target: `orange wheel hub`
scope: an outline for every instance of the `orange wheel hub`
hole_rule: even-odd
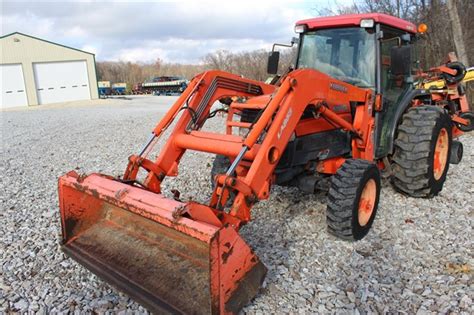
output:
[[[358,214],[358,221],[360,226],[365,226],[371,218],[373,211],[375,207],[377,188],[376,184],[374,179],[370,179],[365,185],[362,192],[359,203]]]
[[[437,139],[434,153],[433,168],[433,173],[435,180],[439,180],[443,174],[447,164],[448,156],[449,139],[447,130],[445,128],[441,129]]]

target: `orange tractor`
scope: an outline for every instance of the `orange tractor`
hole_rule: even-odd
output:
[[[176,102],[153,130],[149,140],[139,154],[131,156],[123,177],[117,178],[101,174],[79,175],[73,171],[59,178],[59,194],[64,252],[104,279],[122,290],[154,312],[189,313],[236,313],[256,295],[267,270],[239,234],[239,229],[251,219],[251,209],[257,202],[269,198],[272,185],[295,185],[308,192],[328,188],[327,217],[328,231],[343,239],[360,240],[366,235],[374,222],[381,189],[381,173],[390,178],[397,190],[414,197],[431,197],[441,191],[450,163],[459,163],[462,156],[462,143],[452,139],[472,129],[473,120],[461,82],[467,70],[452,58],[445,65],[414,74],[413,45],[418,37],[415,24],[383,14],[365,14],[311,19],[297,22],[295,29],[299,34],[296,66],[267,84],[220,71],[208,71],[196,76]],[[212,171],[213,192],[208,204],[165,197],[161,187],[167,176],[177,176],[180,160],[188,149],[217,155]],[[226,112],[226,128],[222,133],[206,132],[201,128],[218,112]],[[158,139],[173,123],[173,129],[155,159],[149,156]],[[279,54],[275,50],[269,56],[268,73],[277,73]],[[429,82],[437,82],[432,88]]]

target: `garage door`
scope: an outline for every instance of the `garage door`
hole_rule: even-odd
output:
[[[38,100],[38,104],[43,104],[63,102],[90,99],[90,92],[88,74],[86,61],[69,61],[66,62],[37,63],[33,64]]]
[[[0,78],[1,96],[1,100],[0,107],[4,108],[22,106],[26,106],[28,105],[25,86],[22,68],[21,64],[10,64],[8,65],[0,65]]]

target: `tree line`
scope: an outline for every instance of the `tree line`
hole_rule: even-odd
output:
[[[455,51],[460,61],[469,66],[474,60],[474,29],[471,25],[471,19],[474,14],[474,1],[470,0],[355,0],[351,6],[338,6],[334,9],[315,7],[314,10],[317,15],[323,16],[341,14],[375,12],[385,13],[408,20],[416,24],[425,23],[428,27],[427,33],[421,38],[418,46],[420,63],[424,70],[441,64],[449,52]],[[158,59],[152,63],[112,62],[97,62],[98,79],[115,82],[126,82],[132,85],[149,80],[155,76],[179,76],[190,79],[198,73],[210,69],[219,69],[257,80],[264,80],[268,77],[266,70],[268,52],[264,50],[259,50],[235,53],[224,50],[220,50],[204,56],[200,64],[189,64],[171,63]],[[280,64],[282,69],[288,68],[294,59],[295,50],[283,49]],[[474,84],[470,84],[469,88],[472,102],[474,93]]]
[[[151,63],[113,62],[97,62],[97,72],[99,81],[125,82],[131,85],[148,81],[157,76],[178,76],[190,79],[197,74],[206,70],[217,69],[234,73],[249,78],[260,80],[266,80],[268,76],[266,71],[268,51],[264,50],[259,50],[235,53],[225,50],[218,50],[203,57],[201,63],[197,64],[191,64],[169,63],[159,59]],[[287,69],[293,61],[295,57],[295,51],[288,49],[282,52],[280,59],[280,66],[283,71]]]

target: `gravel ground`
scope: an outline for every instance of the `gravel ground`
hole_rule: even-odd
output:
[[[245,308],[243,312],[255,314],[280,313],[456,313],[473,314],[474,287],[473,282],[473,186],[474,136],[463,136],[465,155],[461,165],[451,165],[445,188],[438,197],[429,200],[409,198],[396,193],[388,184],[384,184],[378,216],[370,233],[364,240],[353,244],[338,240],[326,232],[324,194],[308,195],[291,188],[274,187],[270,200],[257,204],[253,209],[254,220],[242,229],[242,234],[269,270],[264,287],[255,300]],[[138,151],[154,125],[175,98],[169,97],[140,97],[129,100],[108,101],[112,105],[47,107],[1,113],[2,143],[0,237],[1,254],[0,313],[19,312],[38,312],[114,313],[118,311],[145,313],[145,309],[126,296],[120,293],[62,254],[59,249],[60,230],[57,193],[57,177],[72,169],[82,172],[97,171],[118,176],[123,172],[129,155]],[[213,157],[205,154],[190,153],[180,166],[181,177],[166,182],[166,188],[180,188],[183,197],[204,200],[210,195],[209,174]],[[222,124],[217,117],[212,128]]]

